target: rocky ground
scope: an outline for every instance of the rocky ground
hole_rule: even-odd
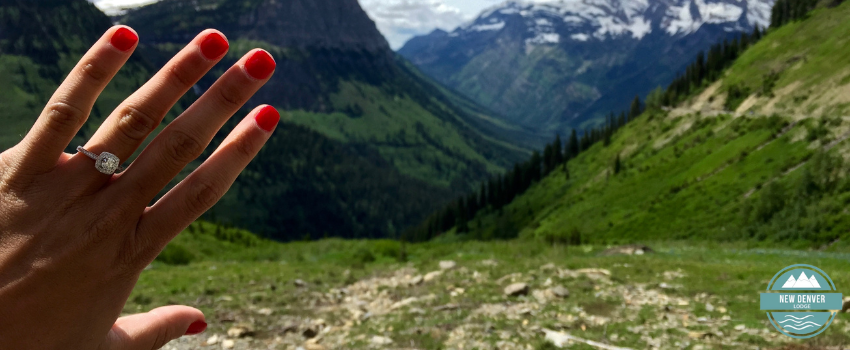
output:
[[[476,261],[440,261],[427,270],[401,264],[394,270],[376,273],[336,289],[296,279],[291,280],[294,302],[249,304],[239,310],[226,306],[235,298],[251,299],[251,295],[221,295],[211,302],[215,311],[207,314],[208,322],[217,326],[198,336],[182,338],[167,345],[166,350],[203,349],[283,349],[306,350],[339,349],[549,349],[553,348],[616,349],[754,349],[794,347],[766,322],[743,322],[738,317],[743,313],[730,308],[730,298],[706,293],[689,294],[680,292],[688,280],[688,272],[674,268],[658,272],[643,281],[636,281],[611,271],[628,271],[630,263],[615,263],[610,269],[594,267],[568,267],[550,263],[531,268],[517,266],[490,258]],[[612,254],[648,255],[652,250],[632,247]],[[850,323],[840,316],[831,327],[850,333]],[[756,293],[730,297],[751,301],[759,298]],[[641,264],[641,259],[634,259],[630,264]]]

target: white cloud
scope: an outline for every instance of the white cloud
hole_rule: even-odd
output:
[[[120,14],[125,8],[134,7],[145,5],[159,1],[160,0],[88,0],[93,3],[99,8],[106,13],[110,15]]]
[[[425,34],[437,28],[450,31],[471,18],[471,16],[464,13],[456,7],[449,5],[444,0],[360,0],[361,5],[364,9],[375,22],[378,28],[387,39],[393,49],[399,49],[407,40],[416,35]]]

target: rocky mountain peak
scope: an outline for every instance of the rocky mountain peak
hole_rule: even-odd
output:
[[[375,52],[389,50],[389,45],[377,29],[375,24],[366,14],[356,0],[248,0],[244,1],[230,0],[163,0],[156,3],[128,11],[124,19],[130,18],[135,25],[148,26],[152,28],[136,28],[141,31],[157,33],[156,40],[184,41],[205,28],[212,27],[220,29],[230,36],[267,42],[282,47],[301,47],[348,50],[354,49]]]

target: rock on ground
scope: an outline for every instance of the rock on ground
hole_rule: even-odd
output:
[[[504,294],[510,296],[528,295],[529,290],[529,286],[524,283],[514,283],[504,288]]]
[[[634,244],[632,245],[627,245],[616,247],[610,248],[602,252],[601,255],[605,256],[616,255],[643,255],[649,253],[654,253],[653,249],[645,245]]]

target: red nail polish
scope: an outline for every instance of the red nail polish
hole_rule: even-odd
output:
[[[225,38],[220,34],[215,32],[211,33],[201,42],[200,47],[202,54],[208,59],[213,60],[219,58],[226,53],[229,48],[229,44]]]
[[[255,119],[259,127],[267,132],[271,132],[276,127],[279,122],[280,118],[280,114],[274,107],[270,106],[266,106],[257,113]]]
[[[190,325],[185,334],[186,335],[195,335],[203,332],[207,327],[207,323],[203,321],[196,321]]]
[[[275,70],[276,64],[270,54],[263,50],[258,50],[249,58],[245,64],[245,67],[249,75],[250,75],[256,79],[262,80],[268,78],[273,72]]]
[[[127,51],[131,49],[135,46],[138,41],[138,36],[131,30],[125,27],[120,27],[122,28],[117,29],[113,35],[110,42],[116,48],[122,51]]]

